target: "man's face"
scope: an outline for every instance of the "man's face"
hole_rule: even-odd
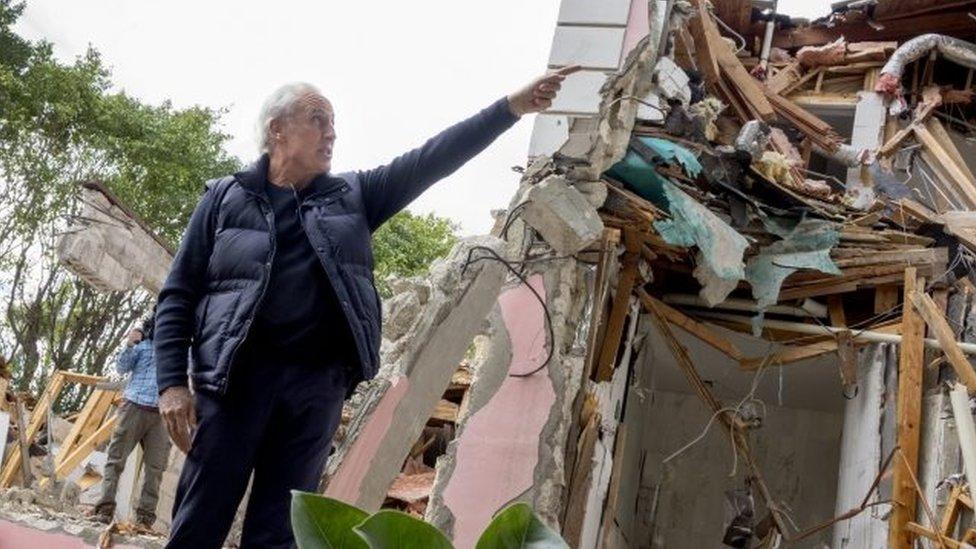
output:
[[[332,104],[325,98],[312,92],[299,98],[294,113],[277,123],[277,128],[272,126],[275,136],[274,154],[287,158],[289,162],[307,172],[317,174],[330,172],[333,147],[336,137],[334,126],[334,113]]]

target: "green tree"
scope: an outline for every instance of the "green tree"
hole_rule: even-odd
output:
[[[407,211],[402,211],[393,217],[374,234],[373,247],[378,290],[385,298],[391,294],[388,282],[389,277],[407,277],[424,275],[433,261],[447,254],[457,240],[456,232],[457,228],[450,220],[430,214],[424,215],[415,215]]]
[[[223,152],[227,136],[219,130],[221,111],[202,107],[176,109],[168,103],[153,107],[123,93],[112,93],[110,76],[94,48],[70,63],[57,61],[48,42],[27,42],[10,29],[23,11],[23,4],[0,0],[0,217],[5,221],[0,227],[0,353],[12,360],[16,385],[19,390],[37,390],[53,368],[68,368],[88,373],[102,373],[127,328],[146,313],[151,297],[143,292],[100,293],[90,289],[59,264],[54,251],[56,240],[77,208],[78,181],[100,179],[160,234],[173,243],[178,240],[206,179],[234,171],[240,163]],[[76,394],[61,404],[72,409],[83,395]]]
[[[147,312],[152,297],[144,292],[100,293],[88,287],[58,262],[54,246],[77,207],[78,181],[100,179],[162,237],[172,243],[178,242],[207,179],[232,173],[242,165],[223,150],[228,137],[219,128],[222,110],[200,107],[176,109],[168,102],[151,106],[123,93],[113,93],[111,77],[94,48],[68,64],[54,58],[51,43],[26,41],[10,28],[23,13],[23,3],[0,0],[0,220],[0,318],[0,354],[13,364],[16,389],[38,391],[54,368],[103,375],[126,330]],[[380,290],[387,295],[386,277],[423,275],[432,261],[448,252],[453,244],[455,227],[447,220],[432,215],[418,216],[405,212],[394,217],[373,236]],[[59,404],[60,409],[74,409],[86,395],[74,392]]]

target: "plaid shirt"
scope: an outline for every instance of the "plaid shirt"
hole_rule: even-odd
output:
[[[128,346],[119,353],[117,358],[116,369],[120,374],[131,374],[123,395],[126,400],[143,406],[158,407],[158,397],[156,371],[154,360],[153,344],[151,340],[144,340],[133,346]]]

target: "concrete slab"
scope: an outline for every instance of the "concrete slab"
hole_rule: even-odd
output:
[[[625,29],[608,27],[559,26],[556,29],[549,60],[549,66],[561,66],[577,64],[587,68],[613,70],[617,69],[620,61]]]
[[[599,1],[587,0],[562,0],[557,20],[557,24],[596,25],[613,25],[622,26],[626,25],[631,7],[631,0],[603,0]]]

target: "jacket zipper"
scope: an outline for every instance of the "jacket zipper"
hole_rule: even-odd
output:
[[[302,210],[308,203],[310,199],[317,195],[313,195],[308,197],[298,205],[299,220],[307,239],[308,237],[308,230],[304,222],[304,218]],[[317,256],[329,282],[332,287],[333,292],[337,294],[336,284],[329,272],[329,268],[316,249],[316,256]],[[335,189],[322,193],[323,197],[333,194],[337,191],[344,189],[347,185],[343,185]],[[348,305],[344,306],[340,303],[341,308],[342,306],[344,316],[349,324],[350,322],[348,310]],[[357,354],[360,354],[359,346],[358,342],[354,342]],[[326,235],[321,234],[324,240],[332,242]],[[350,330],[353,328],[350,325]]]
[[[238,351],[249,334],[252,325],[257,312],[262,304],[268,286],[270,281],[272,267],[276,251],[276,232],[273,208],[269,202],[259,195],[254,195],[268,208],[265,213],[265,217],[268,221],[271,239],[271,251],[266,266],[266,272],[258,299],[249,317],[246,322],[247,326],[242,337],[236,345],[230,356],[227,367],[227,377],[223,387],[222,393],[226,393],[229,386],[235,358]]]
[[[231,375],[236,354],[248,335],[257,313],[260,309],[270,281],[271,271],[276,250],[276,229],[274,220],[273,207],[266,199],[258,194],[253,193],[268,209],[265,216],[268,220],[271,237],[271,253],[268,260],[266,276],[262,284],[262,288],[257,301],[247,321],[247,326],[242,337],[233,350],[228,363],[226,380],[222,392],[225,393],[230,384]],[[327,196],[345,188],[345,183],[331,190],[311,195],[304,201],[299,202],[296,190],[291,186],[296,198],[296,206],[299,220],[303,230],[308,238],[301,209],[308,200],[321,194]],[[324,269],[325,265],[319,257]],[[326,269],[327,277],[329,271]]]

